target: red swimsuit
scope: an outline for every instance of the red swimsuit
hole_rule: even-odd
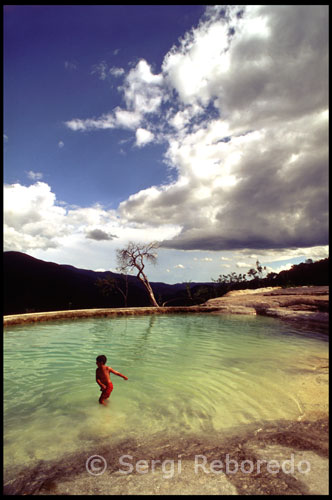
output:
[[[113,389],[113,385],[111,381],[110,381],[106,387],[102,392],[101,397],[100,395],[100,400],[104,400],[108,398],[109,398],[110,395]]]

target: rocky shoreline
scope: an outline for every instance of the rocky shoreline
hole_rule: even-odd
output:
[[[56,461],[41,461],[32,467],[7,471],[4,482],[4,495],[82,495],[184,494],[243,495],[328,495],[328,418],[318,420],[295,422],[289,421],[267,422],[262,425],[254,424],[239,428],[230,429],[228,435],[198,436],[180,436],[169,439],[164,436],[156,436],[143,442],[131,438],[112,445],[101,442],[95,444],[93,448],[64,456]],[[103,460],[103,472],[89,473],[88,460],[93,456]],[[136,467],[129,471],[120,460],[122,456],[131,457],[130,464],[147,463],[148,468],[144,472]],[[223,464],[223,470],[210,467],[217,462]],[[157,465],[152,470],[152,461]],[[230,465],[227,472],[227,460]],[[204,463],[204,467],[196,465]]]
[[[141,315],[158,314],[193,313],[217,311],[220,308],[211,306],[208,308],[202,306],[180,307],[141,307],[119,308],[88,309],[76,310],[55,311],[35,313],[30,313],[4,316],[4,326],[9,326],[17,324],[32,323],[42,321],[47,321],[67,319],[77,319],[93,317],[105,317],[120,316]]]
[[[313,356],[311,364],[303,373],[295,374],[290,383],[301,404],[301,415],[297,421],[278,421],[252,424],[231,430],[223,435],[199,436],[170,438],[164,436],[151,438],[150,443],[130,439],[108,447],[105,443],[95,443],[92,449],[66,456],[56,461],[40,461],[33,466],[6,470],[4,480],[4,495],[67,495],[164,494],[265,495],[328,495],[328,360]],[[192,313],[265,315],[299,323],[313,325],[313,332],[323,328],[324,334],[328,325],[328,287],[299,287],[286,289],[279,288],[233,291],[222,297],[210,300],[200,306],[186,307],[99,309],[34,313],[4,317],[5,326],[42,321],[143,314]],[[263,464],[259,473],[255,470],[251,473],[241,469],[234,473],[213,474],[209,468],[195,468],[196,458],[205,455],[208,465],[216,460],[225,463],[227,455],[239,464]],[[155,469],[142,474],[135,472],[124,474],[119,473],[119,458],[124,454],[132,456],[134,461],[145,460],[155,460],[158,464]],[[102,456],[108,465],[103,475],[91,475],[86,468],[87,459],[96,454]],[[163,461],[174,462],[176,471],[180,459],[182,464],[180,475],[176,472],[172,478],[167,478],[162,467]],[[295,462],[295,469],[291,472],[281,467],[276,472],[276,463],[289,465],[292,457]],[[273,473],[267,468],[267,463],[274,463]]]
[[[206,308],[211,308],[211,312],[216,312],[214,308],[218,308],[218,313],[241,314],[257,314],[274,317],[289,321],[308,322],[322,325],[327,327],[329,319],[329,286],[310,286],[304,287],[285,288],[275,287],[252,290],[244,290],[232,291],[221,297],[211,299],[204,304]]]
[[[329,319],[329,286],[311,286],[309,287],[297,287],[284,289],[277,287],[252,290],[244,290],[232,291],[221,297],[214,298],[199,306],[161,307],[147,307],[113,308],[56,311],[10,315],[4,316],[4,326],[43,321],[67,319],[75,319],[91,317],[102,317],[126,315],[159,314],[188,313],[213,313],[262,315],[280,318],[284,320],[313,323],[327,328]]]

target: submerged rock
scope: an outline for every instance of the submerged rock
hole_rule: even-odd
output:
[[[231,429],[226,433],[185,437],[181,435],[171,438],[164,435],[151,437],[149,441],[127,440],[111,446],[96,442],[92,449],[61,457],[56,461],[41,461],[34,466],[25,469],[6,471],[3,492],[8,495],[36,495],[119,494],[220,494],[226,495],[261,494],[277,495],[284,494],[319,494],[324,495],[328,493],[328,421],[326,417],[314,422],[306,421],[301,422],[281,421],[252,424]],[[92,456],[103,457],[106,467],[94,474],[87,470],[87,459]],[[130,470],[124,463],[133,465]]]

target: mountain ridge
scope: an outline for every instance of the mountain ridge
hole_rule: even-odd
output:
[[[17,314],[29,312],[41,312],[68,309],[75,309],[113,307],[124,307],[123,297],[115,290],[107,296],[103,295],[101,291],[96,285],[97,280],[110,278],[123,279],[123,275],[107,271],[96,271],[78,268],[72,265],[62,264],[41,260],[21,252],[7,251],[3,253],[4,265],[4,314]],[[150,282],[158,302],[172,301],[172,305],[183,305],[184,301],[188,302],[187,283],[168,284],[161,282]],[[128,275],[128,306],[150,306],[149,298],[143,285],[136,276]],[[189,283],[190,288],[200,285],[209,285],[206,283]]]

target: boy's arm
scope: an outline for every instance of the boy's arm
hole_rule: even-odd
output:
[[[97,384],[102,388],[100,389],[105,389],[106,387],[106,385],[102,383],[100,379],[99,380],[98,375],[96,372],[96,380]]]
[[[102,383],[99,379],[96,379],[96,381],[101,388],[101,389],[105,389],[106,387],[106,385]]]
[[[114,374],[119,376],[126,380],[128,380],[128,377],[127,377],[119,372],[116,371],[110,367],[108,367],[109,371]]]

